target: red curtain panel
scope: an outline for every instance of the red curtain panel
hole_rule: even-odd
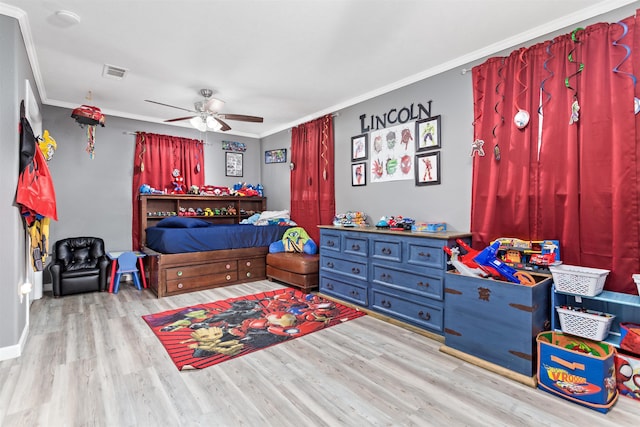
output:
[[[515,237],[527,240],[560,239],[563,263],[611,270],[606,289],[635,294],[635,285],[630,275],[640,272],[640,211],[639,206],[638,117],[634,113],[634,96],[638,94],[635,77],[640,69],[640,46],[635,16],[616,23],[600,23],[512,53],[507,58],[492,58],[473,69],[474,121],[474,138],[484,140],[485,157],[474,157],[471,227],[475,247],[482,248],[498,237]],[[517,109],[526,109],[532,119],[522,130],[513,122]],[[500,149],[500,161],[492,153],[496,144]],[[580,110],[571,109],[576,101]]]
[[[136,250],[140,249],[139,189],[142,184],[146,184],[160,191],[166,191],[170,194],[174,188],[172,171],[177,168],[183,176],[186,190],[192,185],[201,186],[205,184],[204,170],[203,143],[198,140],[172,136],[138,132],[136,138],[136,145],[134,155],[134,167],[132,185],[132,248]]]
[[[319,245],[319,234],[318,225],[330,225],[335,215],[334,156],[333,115],[325,115],[325,116],[298,126],[292,129],[291,154],[291,160],[294,166],[291,172],[291,207],[290,211],[291,217],[300,227],[304,228],[312,239]]]

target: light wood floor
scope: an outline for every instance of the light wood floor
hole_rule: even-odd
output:
[[[621,397],[609,414],[596,412],[474,366],[439,351],[441,343],[375,318],[367,316],[198,371],[179,372],[141,316],[145,314],[269,290],[280,286],[267,280],[160,299],[148,291],[138,292],[127,282],[119,294],[93,293],[53,299],[49,293],[32,304],[30,334],[23,357],[0,362],[0,425],[9,427],[32,426],[278,426],[560,426],[637,426],[640,419],[640,402]]]

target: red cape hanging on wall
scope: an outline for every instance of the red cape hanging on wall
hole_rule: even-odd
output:
[[[20,173],[17,186],[16,201],[21,207],[21,213],[30,226],[37,217],[47,217],[57,220],[56,197],[52,179],[44,155],[37,147],[36,138],[24,113],[24,103],[21,107],[20,136]]]

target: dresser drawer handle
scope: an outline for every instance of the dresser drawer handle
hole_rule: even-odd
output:
[[[418,282],[418,287],[422,287],[429,288],[430,285],[429,282]]]
[[[428,253],[421,252],[420,251],[419,256],[423,257],[430,258],[431,254],[427,252]]]
[[[327,241],[326,245],[329,247],[334,247],[335,244],[334,241],[330,240],[328,241]]]
[[[251,261],[247,261],[246,264],[247,267],[250,267],[251,265]]]
[[[228,271],[231,267],[231,265],[230,264],[226,264],[225,267]]]
[[[382,254],[386,255],[390,255],[392,252],[390,248],[386,248],[386,247],[381,249]]]
[[[418,312],[418,317],[420,318],[429,321],[431,317],[429,312],[425,313],[423,311],[419,311],[421,312]]]
[[[179,271],[175,274],[179,277],[181,277],[183,274],[183,272],[181,271]]]
[[[353,244],[352,246],[352,250],[354,251],[358,251],[360,250],[360,246],[357,244]]]
[[[182,289],[184,285],[182,284],[184,283],[179,283],[177,286],[178,289]]]
[[[353,297],[357,297],[359,296],[359,292],[356,290],[352,290],[351,289],[350,294]]]
[[[327,283],[326,286],[327,289],[332,290],[334,289],[334,287],[332,283]]]
[[[380,277],[382,281],[390,281],[392,280],[392,276],[391,275],[386,273],[382,273]]]
[[[252,273],[251,275],[251,272],[247,272],[246,275],[246,277],[249,277],[247,278],[251,277]]]
[[[360,269],[356,267],[352,267],[351,271],[352,271],[353,274],[358,274],[360,273]]]
[[[229,275],[227,275],[226,278],[227,281],[231,280],[231,276]]]
[[[385,308],[391,308],[391,302],[383,299],[382,301],[381,299],[381,306]]]
[[[331,262],[327,262],[326,265],[328,268],[333,268],[334,266],[335,265]]]

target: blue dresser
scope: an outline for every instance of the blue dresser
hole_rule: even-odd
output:
[[[348,228],[328,226],[320,226],[320,292],[362,307],[390,318],[439,335],[444,334],[444,282],[447,269],[447,254],[442,250],[444,246],[457,246],[456,239],[462,239],[469,244],[470,234],[454,232],[424,233],[420,232],[379,230],[374,228]]]

